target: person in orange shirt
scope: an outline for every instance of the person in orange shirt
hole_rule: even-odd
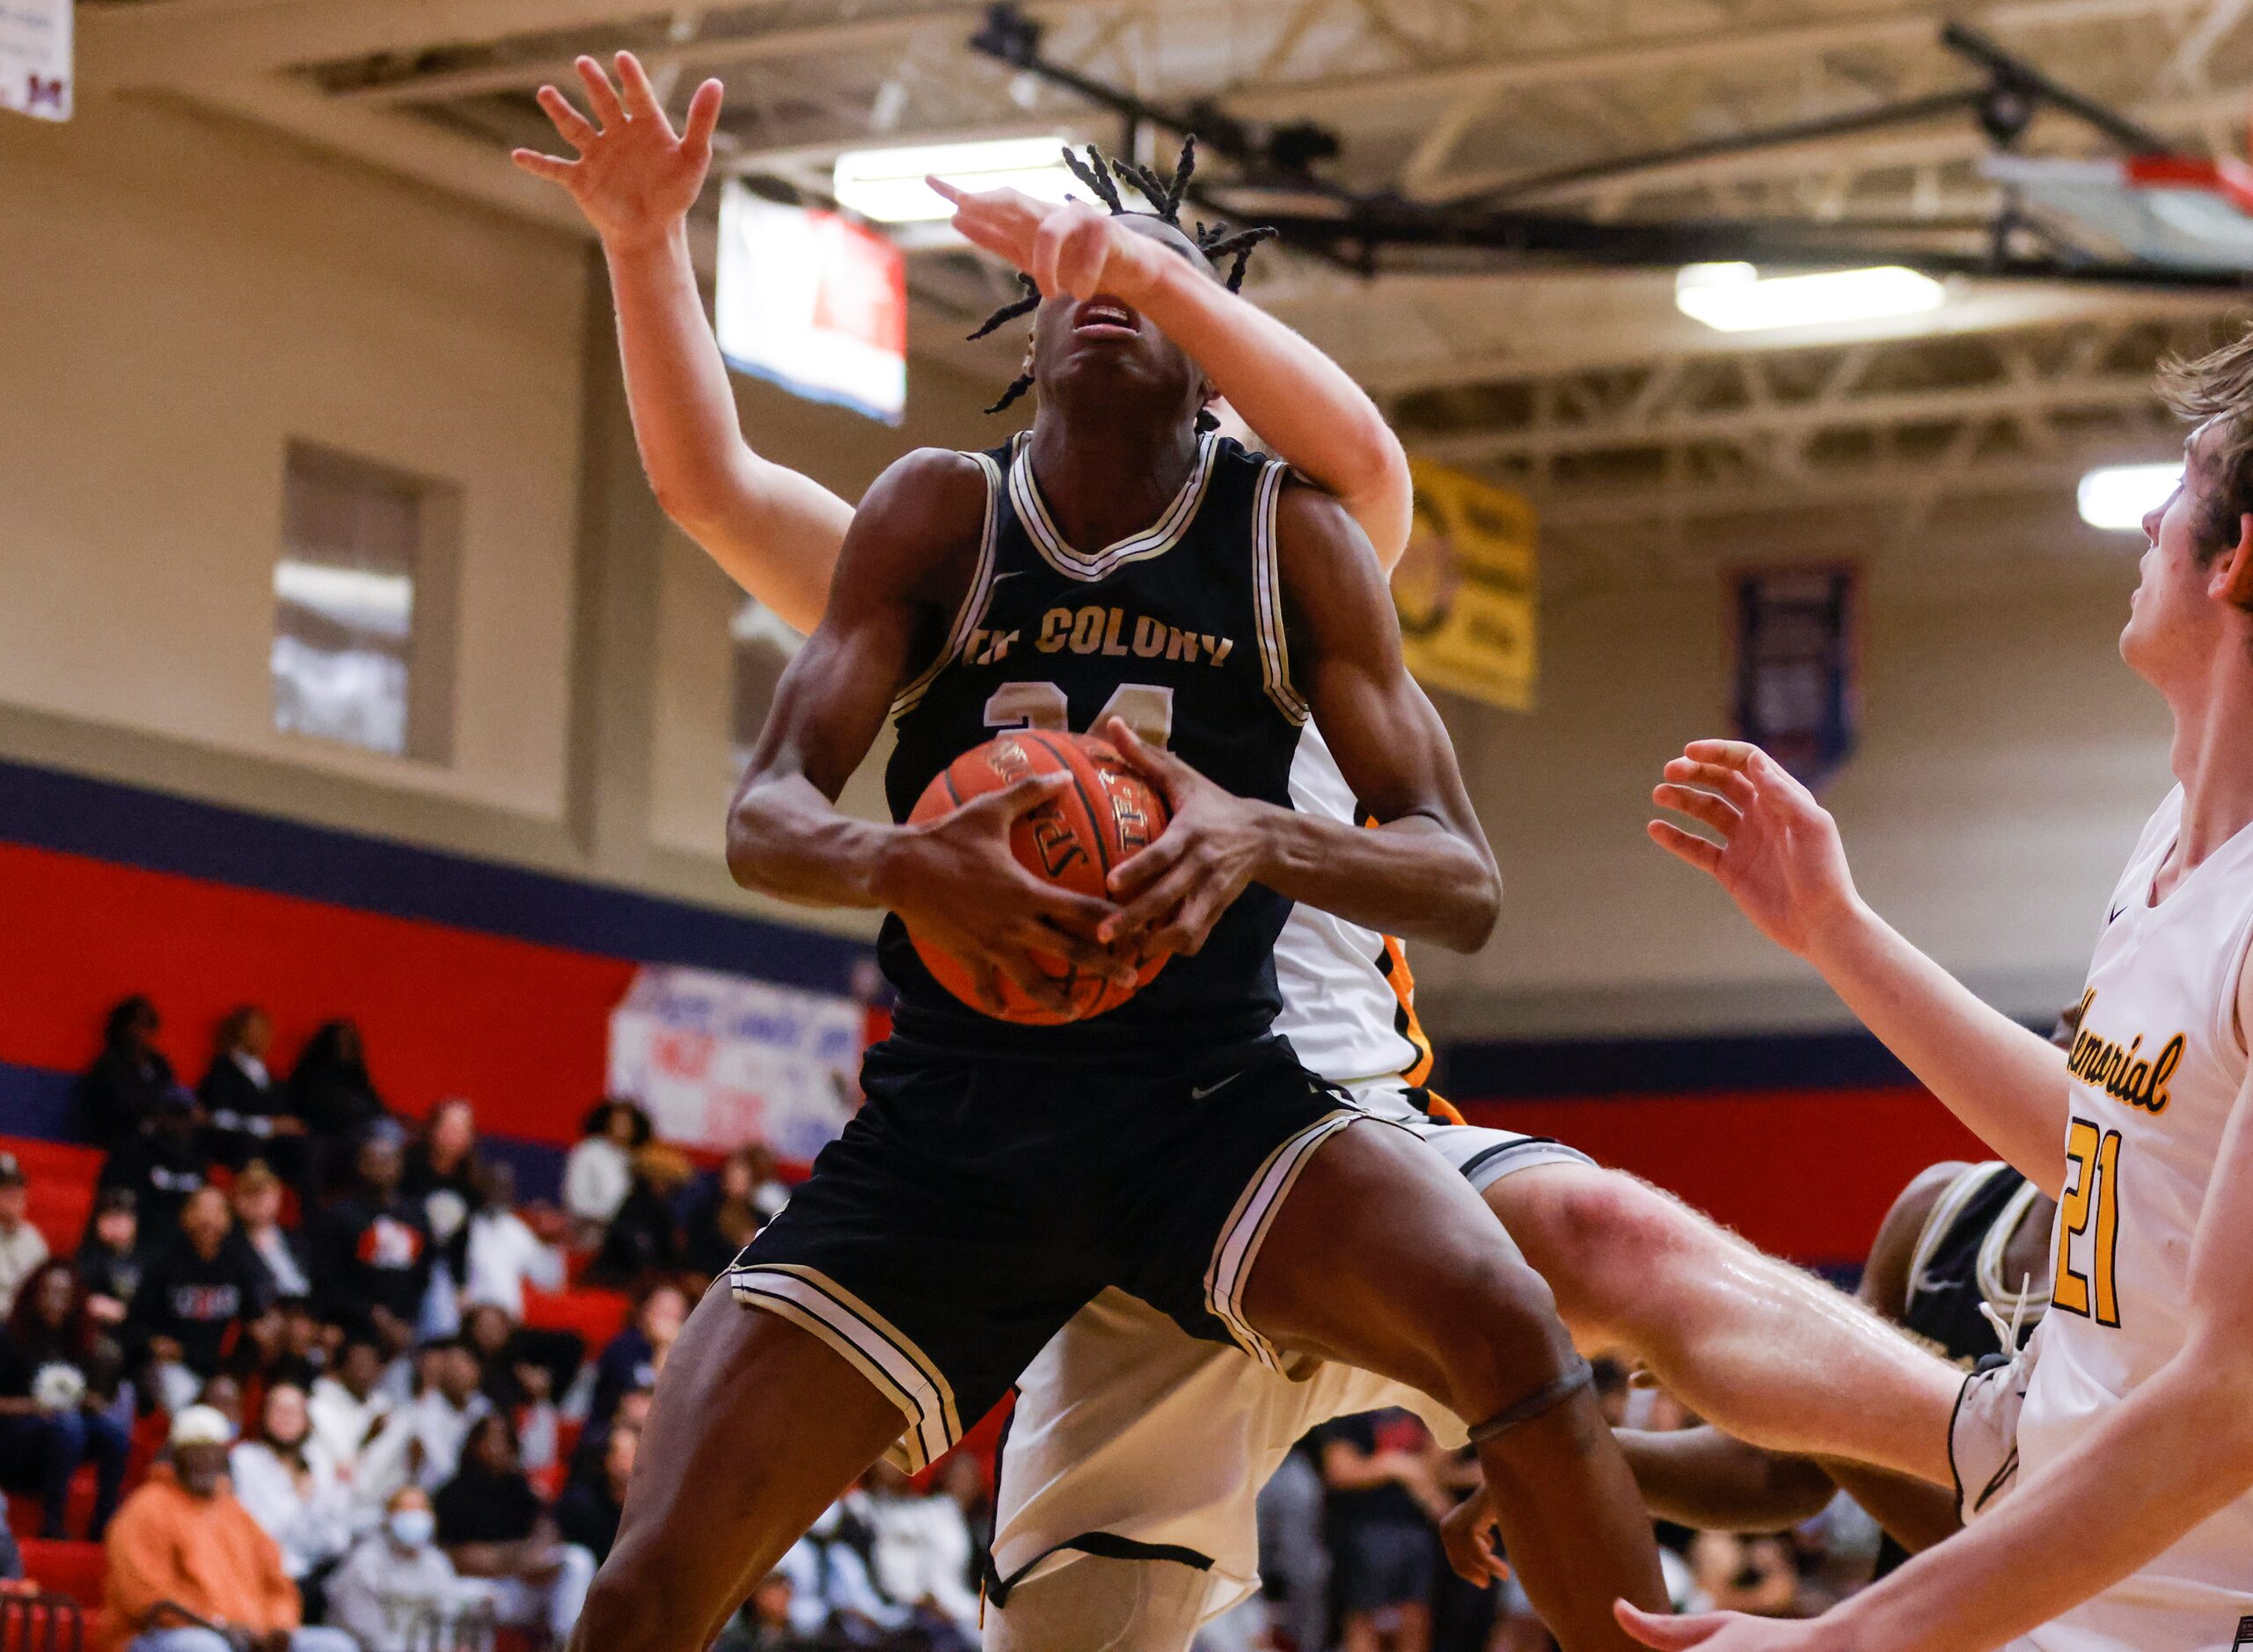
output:
[[[276,1546],[234,1497],[225,1473],[233,1430],[218,1410],[201,1405],[183,1408],[170,1430],[171,1460],[126,1501],[107,1531],[105,1595],[112,1627],[110,1652],[355,1652],[355,1642],[340,1630],[301,1626],[301,1603]]]

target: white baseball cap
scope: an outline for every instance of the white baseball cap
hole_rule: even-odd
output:
[[[224,1414],[213,1407],[199,1404],[185,1407],[173,1418],[169,1437],[171,1445],[176,1449],[188,1446],[231,1444],[235,1432]]]

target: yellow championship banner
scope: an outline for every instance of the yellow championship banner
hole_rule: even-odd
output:
[[[1537,515],[1520,495],[1434,463],[1411,458],[1415,513],[1410,542],[1392,581],[1408,666],[1419,682],[1517,711],[1532,709],[1537,676]]]

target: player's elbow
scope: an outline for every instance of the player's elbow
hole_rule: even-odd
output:
[[[1502,882],[1498,869],[1486,856],[1467,853],[1465,874],[1449,907],[1446,927],[1435,938],[1444,947],[1466,954],[1476,954],[1488,944],[1498,923],[1502,901]]]

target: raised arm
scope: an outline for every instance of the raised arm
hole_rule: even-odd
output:
[[[1987,1005],[1877,916],[1861,898],[1851,877],[1835,822],[1808,790],[1759,749],[1738,741],[1695,741],[1667,765],[1653,801],[1696,820],[1718,836],[1717,843],[1664,821],[1651,822],[1649,833],[1658,844],[1716,880],[1764,935],[1811,963],[1858,1017],[1917,1078],[2004,1159],[2054,1198],[2063,1190],[2068,1081],[2064,1051]]]
[[[720,82],[708,79],[695,92],[677,136],[637,59],[620,52],[617,89],[592,58],[576,63],[595,119],[586,119],[556,87],[542,87],[538,99],[578,160],[517,150],[516,164],[567,189],[600,237],[611,276],[629,401],[644,468],[662,509],[740,585],[801,632],[813,628],[822,613],[852,507],[811,479],[760,457],[743,440],[728,374],[706,314],[690,252],[685,220],[706,180],[722,95]]]
[[[1340,501],[1362,529],[1388,574],[1405,550],[1412,523],[1412,486],[1405,452],[1376,405],[1341,367],[1304,338],[1183,258],[1145,237],[1124,232],[1109,215],[1080,202],[1046,204],[1009,189],[970,194],[933,179],[933,187],[956,205],[955,225],[966,238],[1033,277],[1043,292],[1065,292],[1082,299],[1104,292],[1135,307],[1196,361],[1218,391],[1274,453]]]
[[[1110,889],[1126,906],[1112,932],[1129,942],[1147,932],[1156,947],[1193,953],[1235,895],[1255,880],[1287,896],[1373,929],[1471,952],[1484,945],[1499,911],[1501,877],[1466,792],[1450,740],[1434,708],[1404,669],[1398,630],[1382,574],[1362,532],[1333,497],[1295,483],[1284,488],[1278,510],[1277,548],[1291,671],[1350,786],[1379,823],[1377,830],[1233,796],[1205,780],[1176,757],[1145,746],[1116,719],[1108,730],[1165,788],[1175,815],[1160,838],[1112,873]]]
[[[1042,881],[1017,863],[1008,844],[1010,824],[1069,783],[1069,776],[1030,777],[921,827],[860,821],[836,809],[835,800],[874,741],[897,689],[931,652],[962,595],[984,515],[985,481],[977,466],[959,454],[923,449],[897,462],[873,486],[848,534],[826,612],[778,683],[772,705],[730,815],[727,860],[738,883],[788,900],[830,906],[890,909],[987,976],[997,970],[1044,1003],[1067,1007],[1062,986],[1031,961],[1042,950],[1129,985],[1132,967],[1088,939],[1116,908]]]

